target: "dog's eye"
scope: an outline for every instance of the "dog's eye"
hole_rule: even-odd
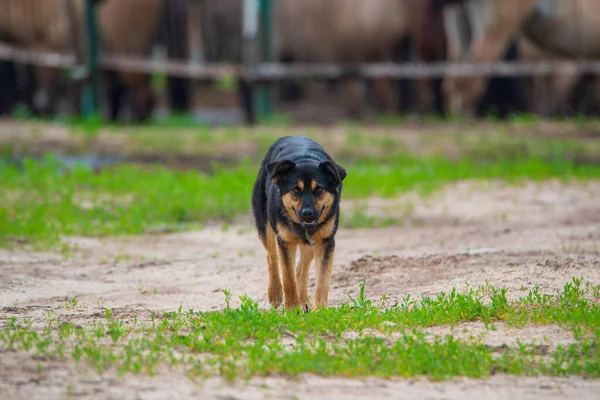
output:
[[[292,189],[293,193],[298,194],[302,193],[301,192],[301,189],[297,186]]]
[[[323,192],[323,188],[320,186],[318,186],[314,191],[317,195],[322,193]]]

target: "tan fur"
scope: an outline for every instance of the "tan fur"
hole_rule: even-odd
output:
[[[287,243],[294,244],[299,244],[303,242],[296,236],[294,232],[291,231],[289,227],[283,224],[279,223],[278,223],[276,227],[277,229],[277,234],[281,239]]]
[[[279,263],[279,267],[282,279],[284,298],[284,304],[286,309],[290,310],[300,306],[300,302],[296,282],[294,270],[295,257],[297,248],[296,244],[285,242],[283,245],[277,244],[277,254]],[[285,249],[285,253],[281,251]]]
[[[324,259],[325,246],[320,246],[316,248],[316,257],[318,261],[317,268],[317,273],[315,297],[315,301],[313,309],[316,310],[323,307],[327,307],[328,303],[328,297],[334,254],[333,249],[326,262]]]
[[[323,191],[320,196],[316,196],[315,201],[315,207],[320,213],[320,217],[319,215],[318,222],[320,223],[326,218],[332,204],[333,204],[334,198],[330,193]],[[310,185],[312,192],[316,189],[318,185],[317,181],[313,179]]]
[[[335,222],[334,218],[331,218],[331,219],[321,226],[321,228],[314,234],[311,237],[319,247],[322,245],[326,239],[330,238]]]
[[[271,305],[276,308],[282,304],[283,294],[278,264],[277,247],[277,242],[276,235],[271,226],[267,223],[266,232],[266,236],[262,242],[267,252],[268,278],[268,298]]]
[[[333,203],[334,199],[333,195],[329,192],[323,191],[320,196],[315,199],[315,206],[321,214],[319,215],[318,222],[320,223],[326,218],[329,211]]]
[[[305,245],[300,245],[300,259],[296,271],[297,286],[301,308],[306,309],[304,310],[310,309],[311,306],[308,294],[308,281],[310,266],[315,255],[315,246]]]
[[[293,232],[286,225],[279,223],[277,227],[277,235],[285,242],[288,258],[284,260],[277,244],[277,254],[279,267],[283,281],[284,304],[287,310],[299,307],[303,311],[307,311],[312,307],[308,295],[308,277],[311,263],[316,255],[317,265],[317,288],[315,294],[315,303],[312,309],[316,310],[320,307],[327,307],[329,286],[333,259],[333,252],[327,262],[323,264],[323,259],[325,247],[325,239],[330,238],[334,222],[333,217],[317,231],[311,238],[315,241],[316,245],[307,245]],[[295,256],[298,246],[300,250],[300,259],[294,277],[293,270]],[[274,303],[270,301],[272,306],[277,307],[279,303]]]
[[[301,201],[291,192],[286,194],[282,197],[282,201],[286,212],[293,221],[297,223],[301,223],[298,218],[297,213],[301,206]]]

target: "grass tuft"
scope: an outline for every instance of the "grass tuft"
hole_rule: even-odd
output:
[[[33,327],[31,321],[8,318],[0,334],[0,349],[38,353],[88,365],[100,372],[113,367],[122,375],[129,373],[155,374],[161,366],[181,368],[192,376],[206,377],[218,374],[230,379],[276,374],[295,375],[309,372],[327,376],[429,377],[437,381],[462,376],[479,378],[498,373],[518,375],[582,376],[592,378],[600,378],[600,306],[596,299],[598,288],[575,278],[555,295],[541,294],[537,288],[521,299],[510,301],[505,289],[486,286],[460,293],[453,289],[434,298],[425,297],[417,301],[410,298],[384,309],[367,298],[363,283],[359,297],[344,305],[306,314],[259,309],[258,303],[243,295],[238,308],[230,307],[231,292],[225,291],[226,308],[218,312],[172,311],[146,321],[120,321],[107,308],[104,318],[82,327],[49,315],[43,327]],[[428,335],[422,328],[438,325],[455,325],[469,321],[484,321],[491,330],[493,321],[520,326],[527,323],[557,325],[573,331],[576,342],[549,350],[533,342],[498,348],[487,346],[477,338],[459,339],[449,335]]]

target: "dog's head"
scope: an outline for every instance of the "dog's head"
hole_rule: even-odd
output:
[[[295,163],[289,160],[270,162],[266,167],[269,178],[276,184],[279,189],[283,205],[287,213],[293,221],[308,229],[313,228],[325,220],[334,205],[339,198],[341,185],[346,175],[346,170],[332,161],[301,163]]]

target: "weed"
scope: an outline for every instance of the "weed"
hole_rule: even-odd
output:
[[[34,329],[30,321],[7,318],[0,332],[0,350],[26,351],[55,356],[86,364],[99,371],[115,367],[120,374],[133,373],[155,374],[160,366],[182,367],[189,376],[221,375],[228,379],[275,374],[296,375],[309,372],[327,376],[429,377],[438,380],[461,376],[478,378],[501,372],[516,375],[579,375],[591,378],[600,378],[600,355],[597,350],[600,340],[600,305],[590,296],[597,296],[597,289],[579,278],[574,278],[556,295],[542,295],[537,287],[521,300],[509,300],[505,289],[487,285],[460,293],[455,289],[432,298],[413,299],[409,296],[388,308],[382,308],[366,298],[364,282],[357,299],[350,298],[351,303],[307,314],[286,311],[262,310],[248,297],[240,296],[241,305],[234,309],[229,306],[231,293],[224,289],[226,308],[215,312],[185,311],[181,308],[145,322],[117,320],[107,308],[104,319],[84,328],[50,317],[43,328]],[[535,343],[521,343],[498,351],[482,344],[479,336],[463,340],[450,335],[428,337],[421,328],[437,325],[455,325],[467,321],[483,321],[488,329],[494,329],[497,322],[518,326],[528,323],[558,325],[573,330],[576,341],[549,353],[541,352]],[[358,333],[354,339],[347,339],[346,332]]]

